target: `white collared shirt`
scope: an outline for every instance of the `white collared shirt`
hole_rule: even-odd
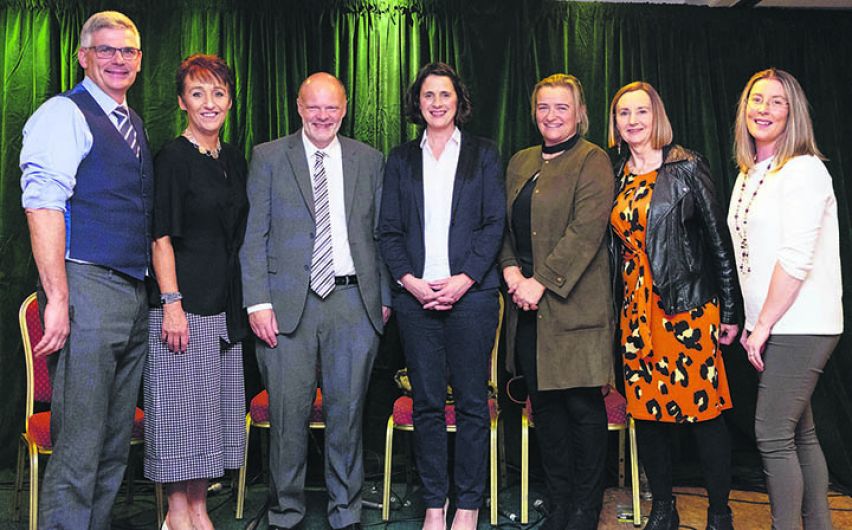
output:
[[[450,277],[449,252],[449,231],[451,220],[454,183],[459,157],[461,138],[460,130],[456,127],[451,137],[447,142],[439,158],[436,159],[428,143],[427,133],[424,132],[420,145],[422,152],[423,175],[424,217],[424,238],[425,254],[423,279],[429,281]]]
[[[337,137],[325,149],[318,149],[307,137],[302,129],[301,135],[313,191],[314,187],[313,175],[316,151],[323,151],[326,155],[323,159],[326,175],[328,188],[331,226],[333,269],[335,276],[346,276],[356,274],[349,244],[345,207],[343,174],[341,145]],[[270,302],[249,305],[246,310],[249,314],[262,310],[274,308]]]
[[[326,155],[323,160],[327,180],[331,222],[331,233],[333,253],[333,268],[335,276],[345,276],[357,274],[355,268],[350,249],[348,235],[345,205],[342,154],[341,145],[337,137],[324,149],[317,148],[308,138],[302,128],[302,138],[309,169],[311,176],[312,190],[314,185],[313,175],[315,162],[315,153],[322,150]]]

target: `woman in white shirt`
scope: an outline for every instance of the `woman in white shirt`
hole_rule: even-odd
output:
[[[831,180],[815,142],[806,96],[794,76],[782,70],[772,68],[753,74],[740,97],[735,128],[735,157],[741,171],[733,190],[728,218],[744,300],[746,323],[741,339],[750,363],[761,373],[755,419],[756,441],[762,456],[771,504],[773,529],[797,529],[803,516],[806,529],[831,529],[831,520],[827,502],[828,472],[815,431],[810,399],[818,379],[843,330],[837,206]]]

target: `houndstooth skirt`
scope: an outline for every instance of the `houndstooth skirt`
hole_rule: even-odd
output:
[[[245,401],[241,343],[229,344],[225,313],[209,316],[186,314],[189,327],[189,343],[186,353],[172,354],[161,339],[163,312],[160,307],[149,311],[149,352],[144,369],[145,450],[144,477],[159,483],[167,483],[223,476],[225,469],[236,469],[242,465],[245,440]]]

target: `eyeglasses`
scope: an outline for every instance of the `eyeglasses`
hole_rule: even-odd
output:
[[[120,52],[123,59],[129,61],[134,60],[139,57],[141,51],[139,48],[131,47],[126,47],[118,48],[107,45],[100,45],[96,46],[84,47],[88,49],[94,50],[97,58],[102,59],[111,59],[115,56],[116,52]]]
[[[754,108],[758,108],[766,105],[771,111],[776,111],[788,108],[788,102],[785,98],[777,97],[766,99],[759,95],[752,95],[748,100],[748,105]]]

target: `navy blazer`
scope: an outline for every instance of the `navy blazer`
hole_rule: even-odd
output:
[[[499,287],[499,280],[496,260],[503,239],[505,220],[505,189],[501,159],[493,142],[462,132],[459,156],[453,187],[448,256],[451,275],[466,273],[475,283],[470,290],[481,290]],[[379,248],[393,279],[398,281],[409,272],[417,278],[422,278],[425,260],[424,228],[423,168],[420,139],[402,144],[391,151],[385,167],[382,201],[379,225]]]

